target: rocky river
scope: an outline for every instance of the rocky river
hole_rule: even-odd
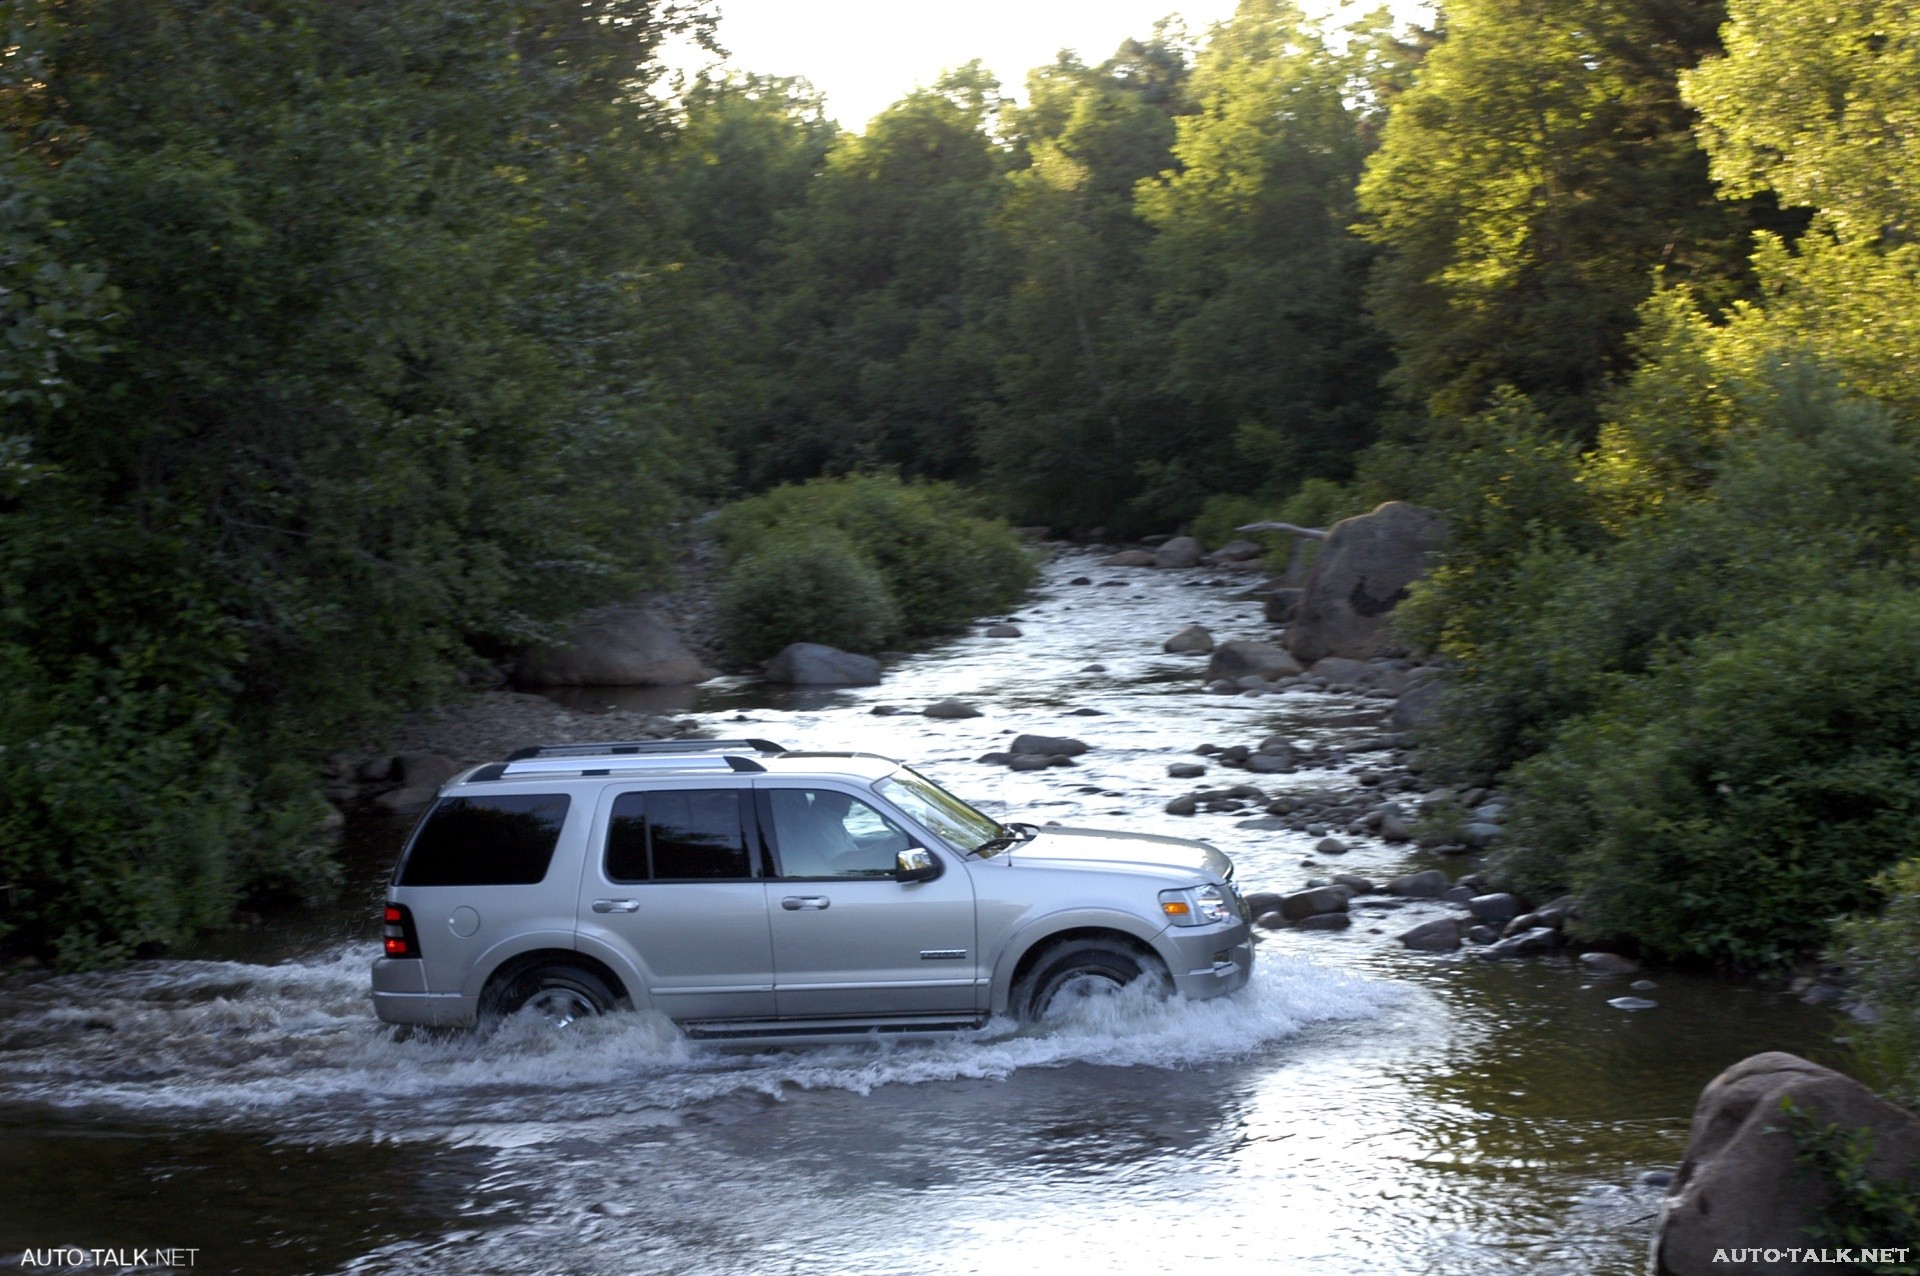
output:
[[[1665,1173],[1679,1161],[1695,1096],[1722,1067],[1762,1049],[1831,1057],[1832,1013],[1760,986],[1665,972],[1597,976],[1565,956],[1496,962],[1406,949],[1395,936],[1462,910],[1446,900],[1355,896],[1345,930],[1265,930],[1252,984],[1238,996],[1199,1005],[1120,999],[1040,1030],[997,1024],[954,1040],[760,1051],[690,1045],[661,1019],[624,1014],[553,1034],[516,1022],[490,1037],[395,1032],[374,1020],[366,994],[376,903],[408,822],[367,806],[349,817],[350,888],[340,907],[215,939],[197,956],[87,975],[12,974],[0,986],[0,1267],[35,1271],[51,1249],[103,1251],[107,1271],[144,1249],[193,1248],[193,1272],[1001,1273],[1036,1266],[1127,1271],[1624,1275],[1641,1271]],[[1185,817],[1165,807],[1197,789],[1254,783],[1265,797],[1365,805],[1359,772],[1391,787],[1403,773],[1352,746],[1381,737],[1391,699],[1299,687],[1260,697],[1202,691],[1203,656],[1164,653],[1162,640],[1196,622],[1221,639],[1273,637],[1238,575],[1106,566],[1071,551],[1055,558],[1011,637],[964,636],[891,663],[880,687],[785,691],[734,678],[685,692],[569,693],[565,730],[580,739],[641,713],[673,713],[711,732],[902,757],[997,815],[1209,838],[1232,855],[1246,890],[1290,891],[1343,872],[1378,881],[1426,868],[1463,876],[1475,862],[1223,801]],[[1075,737],[1091,747],[1070,765],[1027,771],[979,761],[1023,732]],[[1295,746],[1292,770],[1251,776],[1194,750],[1279,737]],[[935,720],[919,710],[947,698],[977,706],[979,717]],[[1208,766],[1204,777],[1172,778],[1173,764]]]

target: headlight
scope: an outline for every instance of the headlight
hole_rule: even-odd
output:
[[[1239,913],[1228,890],[1219,884],[1209,883],[1199,887],[1162,891],[1159,896],[1162,912],[1172,924],[1184,926],[1201,926],[1236,920]]]

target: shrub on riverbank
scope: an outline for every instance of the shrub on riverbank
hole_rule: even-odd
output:
[[[715,522],[729,565],[722,585],[729,650],[740,660],[759,659],[791,641],[805,640],[847,645],[816,633],[799,633],[775,615],[770,601],[781,590],[768,563],[800,561],[796,545],[819,544],[836,565],[828,571],[849,582],[868,579],[843,561],[849,550],[882,585],[894,623],[877,625],[888,609],[874,606],[865,582],[855,588],[865,618],[850,630],[868,635],[852,649],[872,651],[889,642],[955,631],[980,615],[1012,606],[1036,576],[1034,559],[1005,522],[985,515],[978,501],[951,484],[906,482],[884,475],[854,475],[780,487],[725,507]],[[836,623],[808,608],[822,626]],[[827,575],[809,578],[825,589]]]
[[[1855,1024],[1850,1030],[1857,1067],[1876,1089],[1909,1108],[1920,1103],[1920,858],[1909,858],[1895,866],[1874,882],[1887,899],[1880,913],[1853,918],[1837,928],[1833,955],[1847,970],[1855,992],[1873,1012],[1873,1021]]]
[[[900,612],[878,570],[840,533],[808,528],[791,539],[774,539],[738,562],[726,575],[719,594],[720,637],[730,653],[743,660],[762,661],[794,642],[817,642],[851,651],[877,651],[900,631]]]

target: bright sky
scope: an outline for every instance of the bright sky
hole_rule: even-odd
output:
[[[1196,36],[1233,14],[1234,0],[918,0],[718,0],[720,41],[737,68],[766,74],[805,77],[827,96],[828,112],[845,127],[862,129],[870,118],[914,88],[932,83],[943,71],[978,58],[993,71],[1010,94],[1021,95],[1027,70],[1052,62],[1060,48],[1073,48],[1090,65],[1106,60],[1126,38],[1149,36],[1156,21],[1177,11]],[[1338,7],[1337,0],[1305,0],[1308,13],[1323,13]],[[684,55],[671,61],[691,69],[702,59]]]

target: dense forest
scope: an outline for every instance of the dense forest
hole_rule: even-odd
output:
[[[1001,585],[1022,578],[984,514],[1100,538],[1279,517],[1318,523],[1401,498],[1441,508],[1454,529],[1444,565],[1405,608],[1405,635],[1454,670],[1427,752],[1433,767],[1512,785],[1517,833],[1498,870],[1528,891],[1579,890],[1592,928],[1665,958],[1764,967],[1818,952],[1841,914],[1860,976],[1896,1003],[1917,980],[1872,954],[1912,931],[1914,876],[1875,877],[1920,851],[1919,295],[1920,16],[1884,0],[1446,0],[1430,29],[1312,23],[1288,0],[1251,0],[1204,34],[1167,21],[1095,64],[1065,51],[1016,93],[965,65],[849,133],[805,82],[744,73],[667,75],[663,42],[710,37],[710,13],[660,0],[18,0],[0,70],[0,874],[13,941],[77,964],[111,960],[216,924],[242,896],[301,895],[330,881],[315,761],[585,607],[657,582],[681,521],[731,500],[843,475],[925,511],[954,502]],[[750,510],[841,510],[853,499],[818,482]],[[902,629],[876,592],[873,642]],[[835,572],[869,571],[835,540]]]

